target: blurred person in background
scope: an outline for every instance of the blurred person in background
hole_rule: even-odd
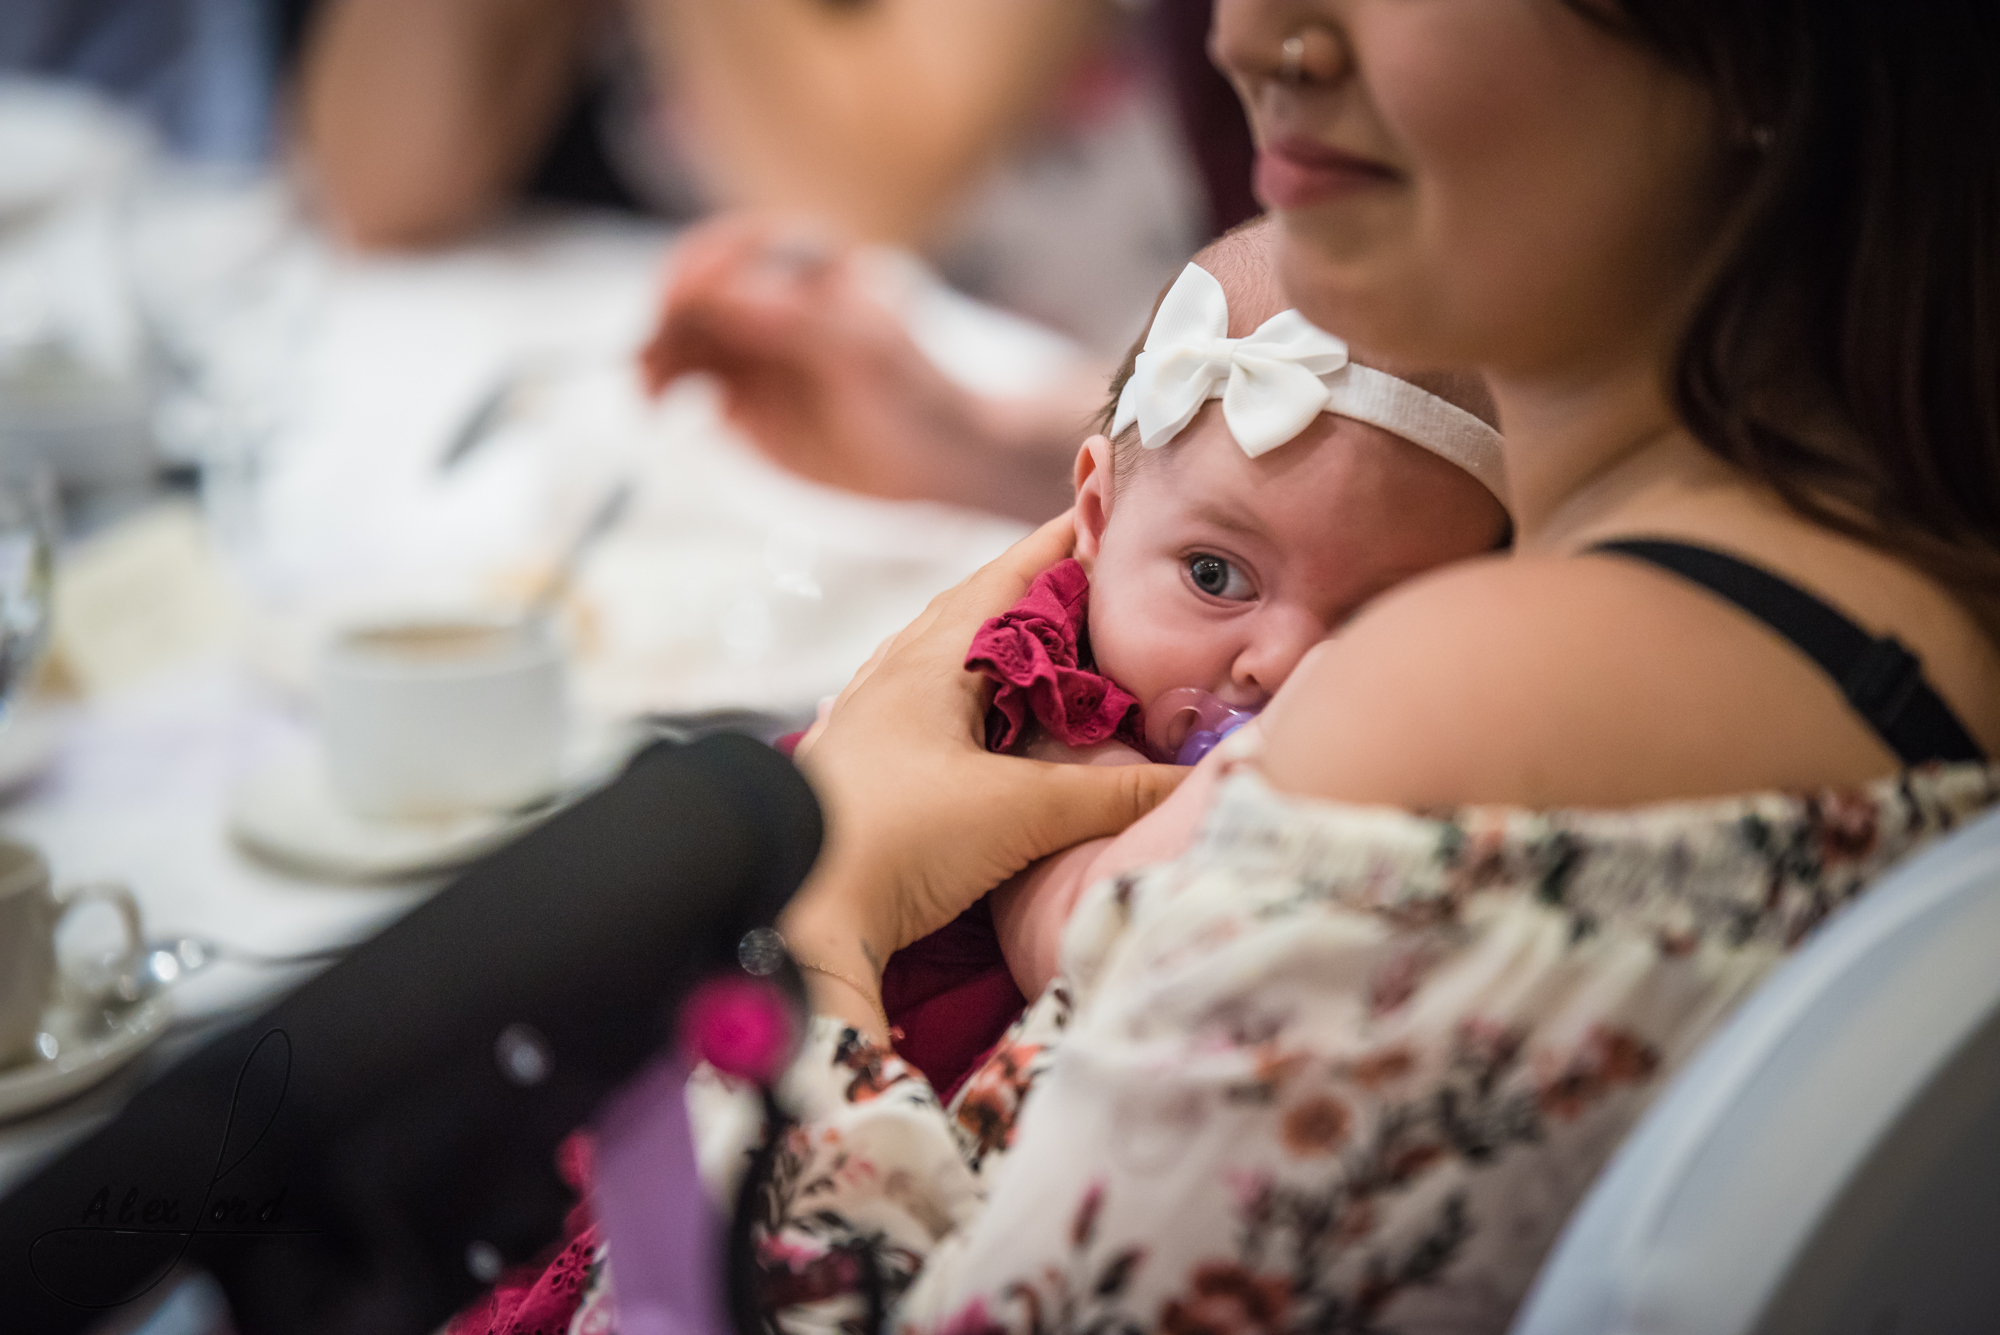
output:
[[[210,163],[253,165],[266,160],[272,147],[274,91],[281,54],[302,10],[302,0],[6,0],[0,25],[0,73],[83,83],[146,120],[168,148],[180,156]]]
[[[522,195],[688,218],[714,205],[750,204],[814,219],[812,247],[833,261],[857,244],[886,243],[924,253],[952,284],[1078,337],[1101,363],[1028,401],[993,402],[941,374],[848,262],[800,265],[799,225],[723,218],[712,235],[728,258],[677,284],[650,361],[658,380],[700,370],[719,376],[736,422],[778,463],[822,482],[875,495],[940,499],[1038,520],[1067,504],[1069,459],[1117,352],[1144,321],[1151,296],[1203,239],[1253,215],[1248,129],[1231,90],[1206,57],[1209,0],[950,0],[814,0],[814,4],[617,0],[543,6],[511,0],[146,0],[11,0],[0,40],[0,69],[85,82],[143,116],[180,157],[259,167],[290,128],[335,227],[366,249],[444,244],[464,236]]]
[[[841,239],[906,247],[926,255],[960,288],[1061,329],[1110,357],[1140,324],[1155,291],[1204,238],[1250,215],[1248,134],[1225,84],[1204,58],[1207,0],[1161,0],[1149,7],[1094,0],[827,0],[640,0],[554,5],[508,0],[323,0],[308,33],[299,80],[297,127],[334,223],[363,248],[445,244],[477,228],[525,190],[686,218],[715,207],[748,206],[811,215]]]

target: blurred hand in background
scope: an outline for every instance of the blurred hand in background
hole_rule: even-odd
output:
[[[689,231],[677,247],[659,326],[641,357],[648,388],[656,392],[686,373],[707,373],[719,384],[728,416],[770,460],[814,481],[885,498],[943,500],[1038,522],[1068,507],[1073,450],[1104,391],[1099,377],[1084,371],[1033,398],[1002,399],[976,393],[947,376],[913,340],[903,319],[884,301],[883,257],[827,240],[823,232],[795,219],[746,214],[726,216]]]

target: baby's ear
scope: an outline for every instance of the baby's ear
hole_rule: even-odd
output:
[[[1106,436],[1098,434],[1087,439],[1079,449],[1074,465],[1076,558],[1088,568],[1097,556],[1112,504],[1112,445]]]

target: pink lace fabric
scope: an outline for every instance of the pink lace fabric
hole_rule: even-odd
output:
[[[1092,671],[1084,646],[1089,580],[1080,563],[1070,558],[1041,573],[1014,607],[985,623],[974,637],[966,661],[966,669],[982,672],[997,684],[986,722],[988,750],[1007,751],[1023,737],[1030,716],[1058,741],[1071,746],[1089,746],[1117,737],[1138,746],[1139,701],[1109,678]]]
[[[564,1181],[582,1198],[565,1220],[565,1240],[552,1256],[548,1254],[507,1271],[484,1297],[452,1318],[441,1335],[561,1335],[569,1331],[586,1284],[596,1266],[602,1233],[590,1210],[589,1195],[593,1174],[593,1145],[587,1134],[573,1133],[558,1149],[557,1168]]]

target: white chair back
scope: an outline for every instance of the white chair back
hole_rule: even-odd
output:
[[[1680,1075],[1619,1152],[1571,1222],[1513,1327],[1513,1335],[1948,1335],[2000,1332],[2000,812],[1958,831],[1890,875],[1770,978]]]

